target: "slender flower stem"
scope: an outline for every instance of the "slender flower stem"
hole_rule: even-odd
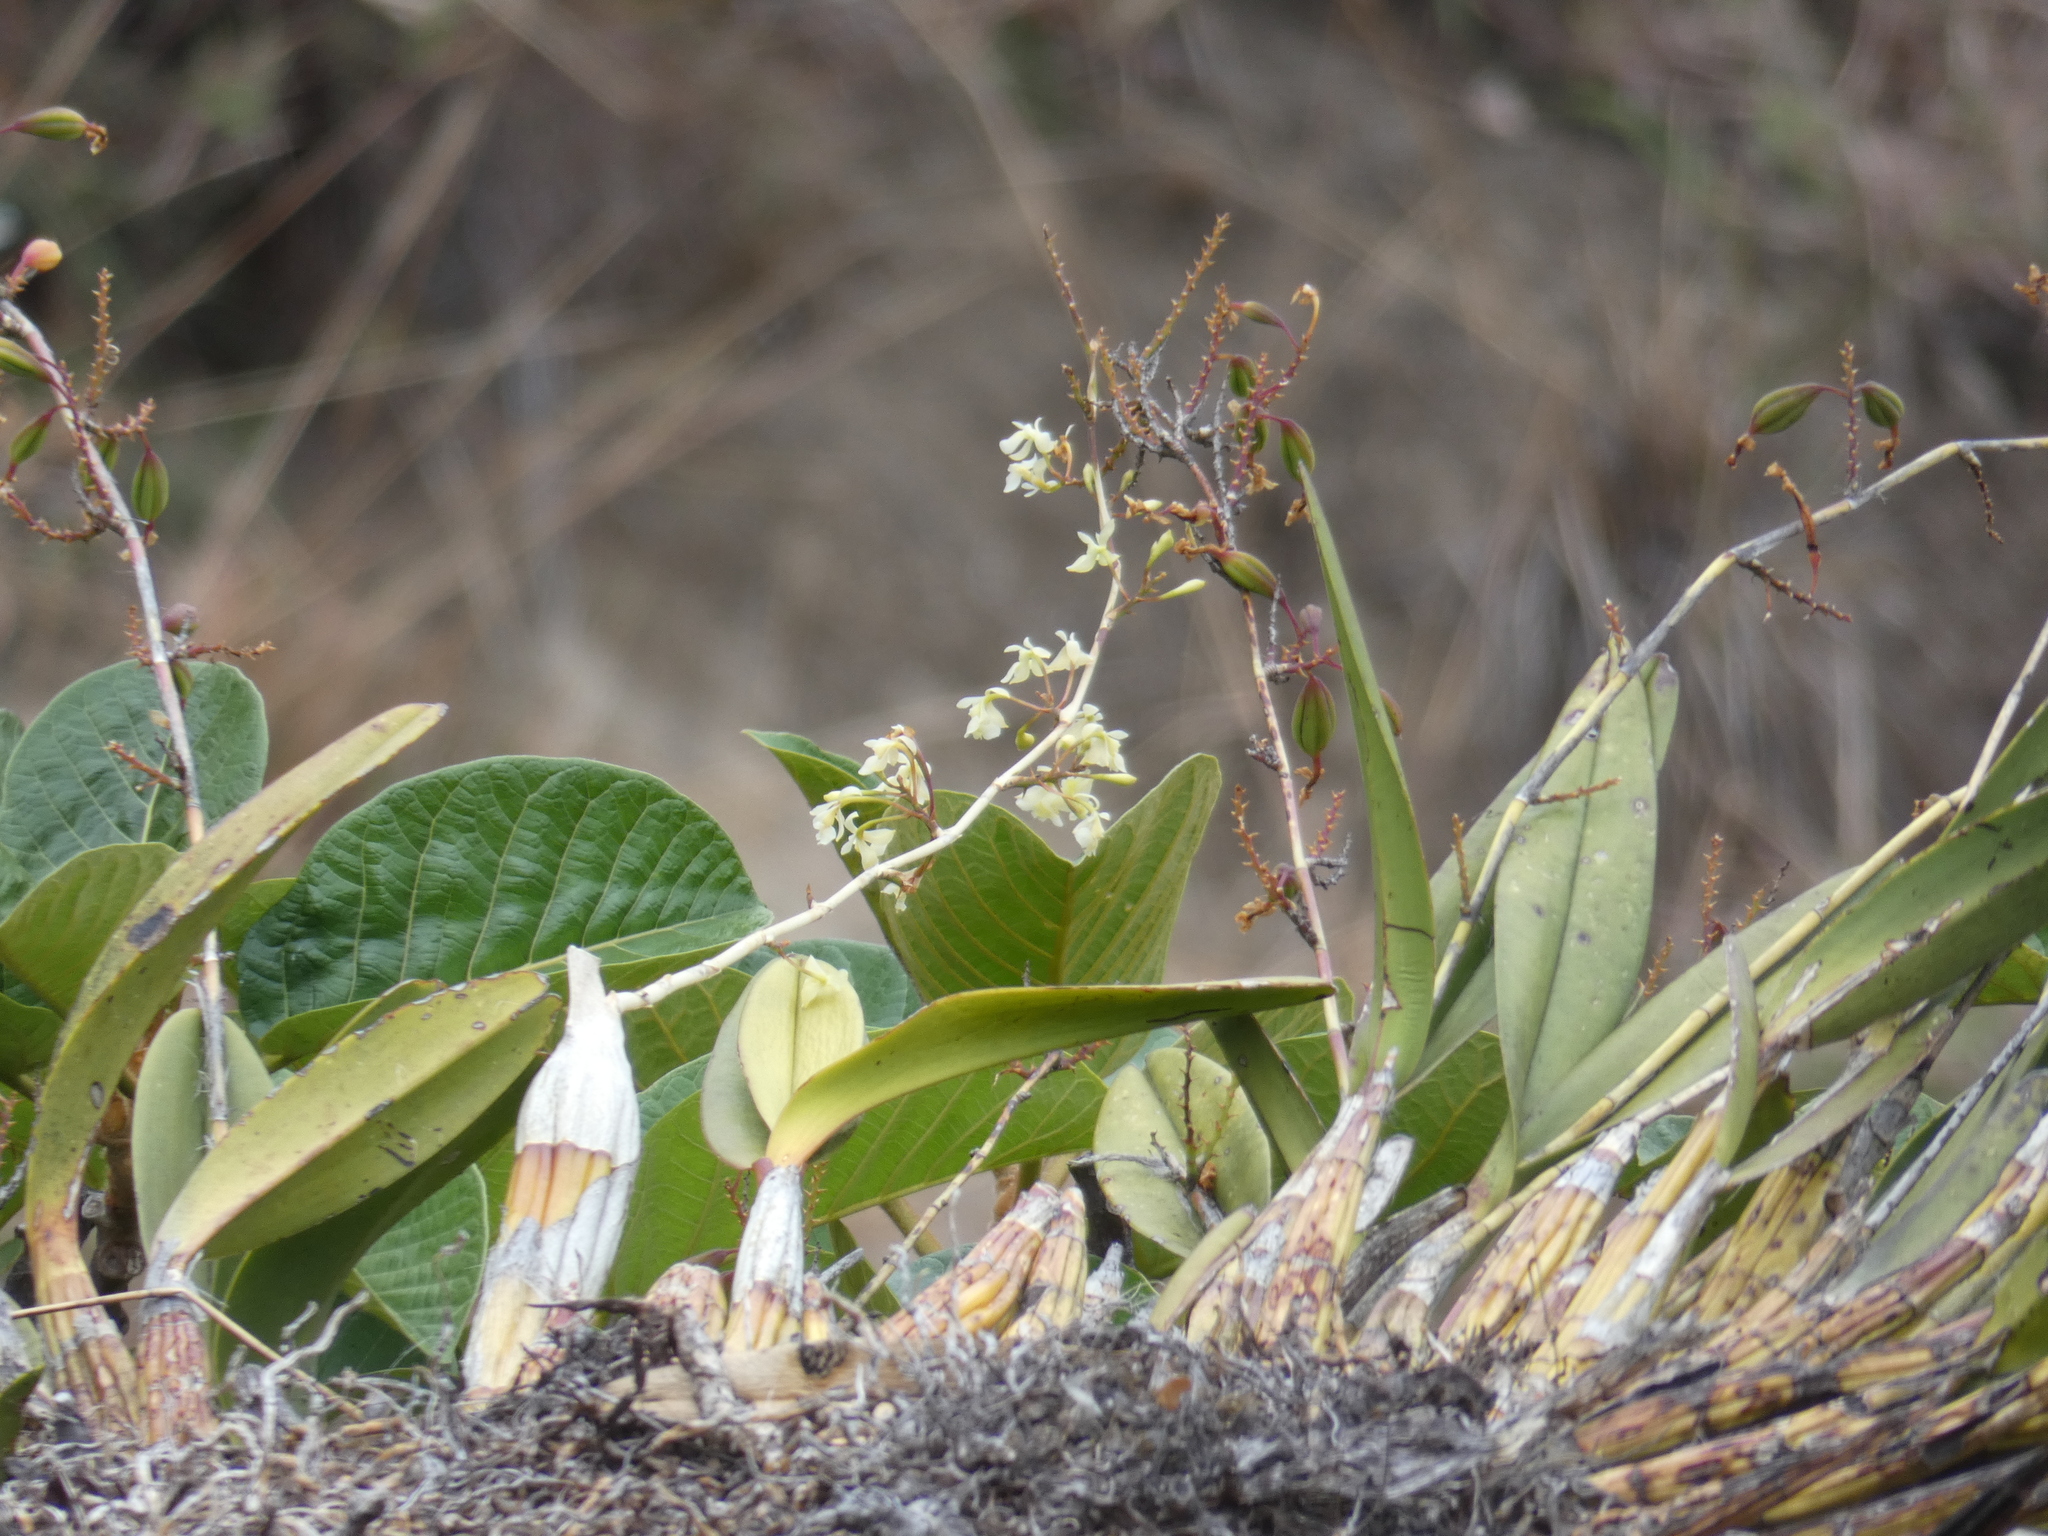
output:
[[[1122,563],[1119,557],[1109,570],[1109,592],[1092,645],[1083,663],[1074,669],[1076,681],[1053,726],[1005,772],[991,781],[951,826],[938,831],[928,842],[864,869],[831,894],[801,911],[741,938],[706,961],[659,978],[636,991],[609,994],[611,1001],[622,1013],[650,1007],[681,990],[700,983],[739,963],[752,953],[816,923],[884,879],[913,870],[959,841],[1004,789],[1015,787],[1038,762],[1056,749],[1067,728],[1081,715],[1108,638],[1128,604],[1122,585]],[[1103,524],[1111,524],[1107,496],[1100,479],[1090,467],[1089,478]]]
[[[110,523],[124,543],[124,556],[133,571],[151,672],[154,678],[180,781],[188,844],[196,847],[206,834],[199,774],[172,665],[148,553],[148,538],[127,504],[98,449],[84,411],[71,388],[69,375],[41,332],[11,300],[0,301],[0,328],[13,331],[36,357],[90,485],[80,491],[95,519]],[[227,1131],[224,987],[216,932],[209,931],[204,939],[198,987],[204,1025],[205,1065],[209,1113],[209,1145]]]
[[[1252,657],[1252,674],[1264,722],[1270,739],[1302,911],[1320,979],[1328,983],[1335,980],[1334,964],[1323,921],[1301,822],[1300,804],[1285,738],[1269,684],[1257,617],[1250,595],[1242,598]],[[1344,1035],[1345,1021],[1334,990],[1322,1000],[1326,1031],[1335,1066],[1339,1096],[1349,1093],[1352,1080],[1352,1061]]]
[[[1609,707],[1712,586],[1730,570],[1807,531],[1803,523],[1794,521],[1725,550],[1698,575],[1650,634],[1632,648],[1623,662],[1578,720],[1543,757],[1506,808],[1436,972],[1433,999],[1440,1002],[1464,952],[1521,818],[1571,751],[1597,727]],[[1936,447],[1863,489],[1811,513],[1815,527],[1854,513],[1901,484],[1952,458],[1972,464],[1979,453],[2048,450],[2048,437],[1958,441]]]

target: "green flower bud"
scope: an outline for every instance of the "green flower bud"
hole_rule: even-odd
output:
[[[136,518],[146,525],[154,523],[167,506],[169,494],[168,471],[153,448],[146,446],[145,455],[135,473],[131,486],[131,507]]]
[[[1148,570],[1178,543],[1179,535],[1174,529],[1168,529],[1161,532],[1149,551],[1145,564]]]
[[[1281,452],[1287,472],[1297,480],[1304,480],[1315,468],[1316,458],[1312,443],[1305,431],[1297,422],[1277,417],[1281,433]]]
[[[1286,330],[1285,322],[1269,307],[1257,301],[1234,302],[1231,307],[1242,319]]]
[[[1900,395],[1879,383],[1864,383],[1857,389],[1865,415],[1875,424],[1888,430],[1896,431],[1902,422],[1904,407]]]
[[[1275,596],[1277,585],[1275,576],[1269,567],[1257,557],[1243,550],[1227,550],[1213,557],[1220,574],[1236,588],[1249,594],[1269,599]]]
[[[1015,745],[1019,751],[1029,750],[1036,742],[1037,738],[1028,728],[1020,727],[1015,736]]]
[[[63,107],[51,107],[32,113],[14,122],[1,131],[18,132],[42,139],[54,141],[73,141],[85,136],[89,128],[88,121],[75,110]]]
[[[1252,360],[1240,355],[1233,355],[1228,360],[1228,382],[1232,393],[1240,399],[1249,398],[1256,384],[1256,373]]]
[[[1789,429],[1800,421],[1820,394],[1828,391],[1828,386],[1817,384],[1802,384],[1777,389],[1760,398],[1753,408],[1748,430],[1751,435],[1770,435]]]
[[[35,455],[42,445],[55,409],[34,419],[13,438],[9,453],[9,474]]]
[[[1267,419],[1261,418],[1255,426],[1251,442],[1252,450],[1255,454],[1264,450],[1269,440],[1269,424]]]
[[[763,1122],[771,1128],[798,1087],[820,1070],[859,1049],[867,1041],[861,1001],[846,972],[809,956],[772,958],[748,984],[735,1005],[738,1053],[748,1088]]]
[[[1334,735],[1336,714],[1334,698],[1329,688],[1316,675],[1310,674],[1303,679],[1304,686],[1295,706],[1292,725],[1295,742],[1302,751],[1312,757],[1319,757],[1328,747]]]
[[[0,337],[0,370],[41,381],[45,379],[42,366],[28,350],[10,338]]]

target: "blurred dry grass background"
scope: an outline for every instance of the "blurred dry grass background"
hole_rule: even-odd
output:
[[[1088,620],[1094,588],[1068,575],[1078,501],[1003,499],[997,442],[1012,417],[1071,420],[1057,366],[1076,354],[1035,231],[1054,225],[1085,304],[1114,333],[1147,330],[1216,212],[1236,218],[1221,272],[1234,294],[1279,304],[1305,279],[1327,295],[1327,322],[1295,407],[1315,435],[1384,682],[1405,710],[1407,759],[1432,856],[1528,753],[1598,643],[1609,598],[1639,634],[1713,551],[1788,514],[1759,466],[1779,455],[1817,499],[1841,483],[1841,441],[1822,415],[1732,473],[1720,461],[1763,388],[1831,373],[1841,340],[1908,400],[1908,448],[2048,424],[2048,339],[2009,285],[2048,248],[2048,5],[2038,0],[1043,0],[0,0],[0,104],[71,103],[111,126],[105,157],[0,140],[0,240],[53,235],[70,258],[31,301],[70,347],[87,337],[92,271],[115,272],[125,397],[154,396],[175,491],[160,550],[166,597],[200,607],[203,638],[278,642],[252,669],[271,700],[276,765],[399,698],[448,698],[455,712],[407,766],[517,751],[601,756],[663,775],[727,823],[769,901],[786,910],[836,871],[746,726],[800,729],[844,750],[897,719],[918,725],[956,786],[996,768],[997,749],[959,741],[954,699],[994,679],[1003,643]],[[1973,487],[1938,474],[1829,537],[1822,592],[1855,617],[1838,626],[1729,585],[1677,637],[1686,701],[1666,780],[1660,926],[1691,954],[1704,841],[1729,838],[1728,906],[1784,868],[1788,890],[1868,852],[1919,796],[1960,782],[2048,600],[2044,466],[1995,465],[2003,546],[1986,541]],[[1241,624],[1215,591],[1142,615],[1118,638],[1102,699],[1148,778],[1198,749],[1248,781]],[[24,712],[121,647],[122,574],[107,550],[52,547],[0,530],[0,701]],[[1251,892],[1220,823],[1206,852],[1175,966],[1201,975],[1299,969],[1306,958],[1277,926],[1239,938],[1229,916]],[[1305,592],[1313,564],[1277,501],[1251,542]],[[1354,877],[1334,899],[1340,964],[1364,972],[1370,892]]]

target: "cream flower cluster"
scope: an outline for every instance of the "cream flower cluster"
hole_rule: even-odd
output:
[[[1001,450],[1010,461],[1004,490],[1006,494],[1019,491],[1027,497],[1062,489],[1062,483],[1051,462],[1051,457],[1060,447],[1063,440],[1047,433],[1040,418],[1030,423],[1012,421],[1016,431],[1000,443]]]
[[[859,772],[882,780],[878,789],[853,784],[827,793],[811,813],[818,843],[836,847],[844,856],[857,856],[864,871],[883,861],[896,834],[892,827],[864,825],[855,807],[905,801],[924,807],[931,798],[928,778],[911,728],[898,725],[885,736],[866,741],[870,756],[860,765]],[[884,878],[883,890],[895,897],[899,911],[906,905],[908,893],[899,881]]]

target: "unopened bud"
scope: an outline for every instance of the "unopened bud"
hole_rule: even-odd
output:
[[[1288,473],[1298,480],[1305,480],[1315,467],[1316,457],[1312,443],[1305,431],[1297,422],[1283,418],[1276,418],[1281,432],[1281,447],[1283,462]]]
[[[168,606],[162,611],[161,618],[163,627],[168,633],[179,636],[188,635],[196,630],[199,618],[198,612],[192,604],[180,602]]]
[[[736,1004],[738,1052],[747,1084],[762,1121],[771,1128],[798,1087],[823,1068],[859,1049],[867,1041],[861,1001],[846,972],[809,956],[772,958],[748,985]]]
[[[52,107],[35,112],[17,120],[0,131],[22,133],[42,139],[56,141],[71,141],[86,136],[90,127],[88,120],[75,110],[63,107]]]
[[[1228,382],[1232,393],[1241,399],[1250,397],[1256,384],[1256,371],[1250,359],[1240,355],[1233,355],[1228,360]]]
[[[152,447],[146,445],[145,454],[135,473],[131,485],[131,507],[136,518],[146,525],[154,523],[167,506],[169,494],[168,471]]]
[[[1015,735],[1015,744],[1018,750],[1027,750],[1036,744],[1037,738],[1028,728],[1020,727]]]
[[[1206,584],[1202,578],[1192,578],[1173,589],[1160,595],[1157,600],[1165,601],[1192,594],[1203,589]]]
[[[1753,408],[1748,430],[1750,435],[1769,435],[1784,431],[1797,424],[1807,412],[1816,398],[1829,387],[1819,384],[1800,384],[1771,391],[1759,399]]]
[[[20,259],[21,266],[45,273],[55,269],[63,260],[62,248],[55,241],[45,238],[39,238],[29,242],[23,249]]]
[[[1285,322],[1269,307],[1257,301],[1243,301],[1233,303],[1231,307],[1242,319],[1286,330]]]
[[[1293,716],[1293,733],[1296,744],[1310,757],[1319,757],[1328,747],[1334,735],[1336,714],[1334,696],[1323,681],[1312,673],[1304,676],[1302,692],[1297,700]]]
[[[1148,570],[1178,543],[1179,535],[1175,530],[1167,529],[1160,534],[1151,547],[1145,563]]]
[[[1137,481],[1139,470],[1134,467],[1126,471],[1122,477],[1119,487],[1119,494],[1127,492]]]
[[[1297,616],[1302,643],[1313,652],[1320,651],[1321,630],[1325,615],[1319,605],[1307,604],[1300,609]]]
[[[28,350],[10,338],[0,337],[0,370],[41,381],[46,377],[40,364]]]
[[[9,450],[9,473],[34,456],[43,444],[49,424],[54,414],[54,409],[34,419],[14,437]]]
[[[1267,418],[1260,418],[1255,425],[1251,443],[1252,453],[1257,453],[1263,451],[1269,441],[1269,424]]]
[[[1864,383],[1857,389],[1864,412],[1874,424],[1896,432],[1903,418],[1904,403],[1898,394],[1882,384]]]
[[[1269,599],[1275,596],[1277,585],[1273,572],[1262,560],[1244,550],[1226,550],[1213,557],[1220,574],[1235,587],[1246,593]]]

